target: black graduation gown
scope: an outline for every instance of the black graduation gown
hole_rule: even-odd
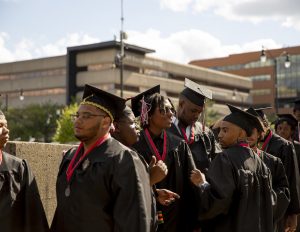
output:
[[[259,156],[270,170],[272,177],[272,187],[276,194],[276,201],[273,213],[274,221],[274,232],[280,231],[280,232],[284,231],[284,216],[290,201],[289,185],[288,182],[285,172],[284,167],[280,159],[274,156],[263,151],[259,151]]]
[[[40,197],[36,181],[26,161],[11,155],[7,153],[3,152],[3,159],[0,168],[0,232],[44,232],[49,230],[48,224],[42,203]]]
[[[215,157],[207,174],[207,181],[211,185],[203,189],[198,187],[200,199],[200,210],[199,219],[212,219],[209,223],[209,229],[203,230],[209,232],[269,232],[273,231],[273,208],[274,202],[271,184],[271,179],[270,172],[257,155],[249,148],[239,146],[235,145],[223,151],[223,153]]]
[[[297,158],[299,171],[300,171],[300,142],[294,140],[293,143],[295,150]]]
[[[216,154],[221,153],[221,149],[216,141],[213,133],[210,129],[206,127],[205,132],[203,132],[202,125],[200,122],[196,122],[194,126],[194,142],[190,144],[189,145],[190,150],[191,150],[196,167],[203,173],[206,174],[207,171],[210,165],[212,160],[216,155]],[[178,130],[174,123],[173,122],[171,128],[167,130],[183,139],[184,139],[183,135]]]
[[[156,184],[156,188],[163,189],[168,189],[180,195],[180,199],[177,200],[169,206],[162,206],[157,202],[157,210],[162,211],[164,220],[164,223],[159,225],[158,231],[179,232],[187,232],[192,230],[196,215],[194,199],[195,199],[195,188],[192,184],[189,179],[191,171],[195,169],[195,165],[190,151],[187,144],[182,139],[167,132],[167,154],[164,161],[168,169],[168,174],[162,181]],[[140,134],[139,141],[133,146],[145,159],[149,164],[153,154],[146,141],[143,129]],[[153,139],[153,140],[160,154],[162,154],[163,140],[161,136]]]
[[[113,138],[110,138],[102,144],[94,149],[83,159],[81,163],[75,170],[69,184],[66,178],[66,170],[72,158],[75,153],[75,149],[69,150],[64,157],[60,166],[56,184],[57,196],[57,206],[51,228],[51,231],[60,232],[108,232],[112,231],[125,232],[149,232],[151,223],[151,193],[149,177],[144,166],[136,153],[123,145]],[[70,186],[70,195],[66,196],[65,191],[68,185]]]
[[[288,215],[293,214],[300,214],[300,181],[298,163],[294,147],[291,142],[288,141],[276,134],[272,134],[272,136],[270,140],[266,146],[264,150],[268,153],[277,157],[280,158],[284,166],[287,178],[289,182],[290,198],[290,203],[287,212]]]

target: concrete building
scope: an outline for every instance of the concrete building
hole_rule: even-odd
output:
[[[204,67],[229,73],[247,77],[253,81],[253,89],[250,91],[253,103],[256,107],[273,106],[273,109],[269,112],[275,112],[277,107],[279,113],[291,113],[293,105],[290,103],[296,98],[300,97],[300,46],[295,47],[289,47],[281,49],[263,50],[267,58],[266,62],[261,62],[260,58],[262,51],[253,52],[238,54],[233,54],[226,57],[192,61],[189,63],[200,67]],[[285,62],[287,58],[289,54],[289,59],[291,64],[289,68],[285,68]],[[239,94],[239,88],[235,88],[236,96],[237,98]]]
[[[109,41],[101,43],[67,48],[67,55],[1,64],[0,65],[0,90],[2,102],[2,106],[17,107],[31,103],[40,103],[48,101],[60,104],[68,104],[72,99],[81,98],[83,86],[87,83],[111,92],[120,96],[121,83],[120,78],[120,70],[121,66],[116,58],[120,52],[120,42],[116,41]],[[249,93],[253,86],[251,80],[242,76],[209,69],[186,64],[181,64],[155,58],[148,56],[155,51],[129,44],[125,44],[125,57],[123,61],[123,94],[125,98],[133,96],[140,92],[157,84],[161,85],[162,93],[167,95],[172,99],[176,101],[178,94],[184,87],[184,78],[187,77],[196,82],[207,87],[213,91],[213,97],[216,103],[231,103],[237,105],[247,105],[252,103],[252,99]],[[24,97],[22,102],[19,98],[21,90]],[[228,108],[223,106],[220,110]]]

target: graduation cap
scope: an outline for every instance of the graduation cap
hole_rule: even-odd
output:
[[[265,115],[264,113],[264,110],[270,109],[273,107],[269,106],[268,107],[264,107],[258,108],[255,109],[256,113],[260,116],[258,117],[261,117],[263,120]]]
[[[141,110],[141,102],[144,97],[145,102],[151,96],[156,93],[160,93],[160,85],[157,85],[143,92],[132,98],[131,99],[131,107],[133,112],[135,116],[136,117],[140,116]]]
[[[200,85],[186,78],[185,79],[185,85],[183,86],[187,87],[180,93],[193,103],[199,106],[203,106],[205,101],[205,98],[212,99],[212,91],[203,86]]]
[[[294,101],[294,110],[300,110],[300,99],[298,99]]]
[[[255,116],[232,105],[228,104],[227,105],[232,113],[224,117],[223,121],[226,121],[236,125],[246,131],[246,132],[248,136],[252,134],[252,129],[261,124],[257,116]],[[260,129],[263,129],[262,126],[262,124]]]
[[[125,106],[125,99],[122,98],[102,90],[90,85],[85,84],[84,90],[81,105],[91,105],[96,107],[102,110],[108,114],[112,121],[113,121],[117,114],[118,114],[124,110]]]
[[[294,130],[297,127],[298,123],[297,119],[292,115],[290,114],[278,114],[278,118],[275,122],[275,127],[276,127],[283,122],[287,122]]]
[[[251,107],[247,109],[246,112],[249,113],[257,118],[258,120],[253,121],[253,126],[259,131],[264,131],[264,127],[262,123],[259,118],[261,117],[259,115],[254,108]]]

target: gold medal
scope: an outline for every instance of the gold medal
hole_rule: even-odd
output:
[[[69,184],[65,190],[65,196],[68,197],[70,196],[70,187]]]

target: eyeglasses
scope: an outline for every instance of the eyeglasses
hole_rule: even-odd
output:
[[[165,108],[160,108],[159,110],[162,115],[164,115],[170,113],[175,114],[175,111],[173,107],[163,107]]]
[[[78,114],[72,114],[71,117],[72,121],[74,121],[81,118],[83,120],[87,120],[93,118],[91,117],[103,116],[101,117],[106,117],[109,115],[101,114],[93,114],[86,112],[81,114],[76,113]]]

